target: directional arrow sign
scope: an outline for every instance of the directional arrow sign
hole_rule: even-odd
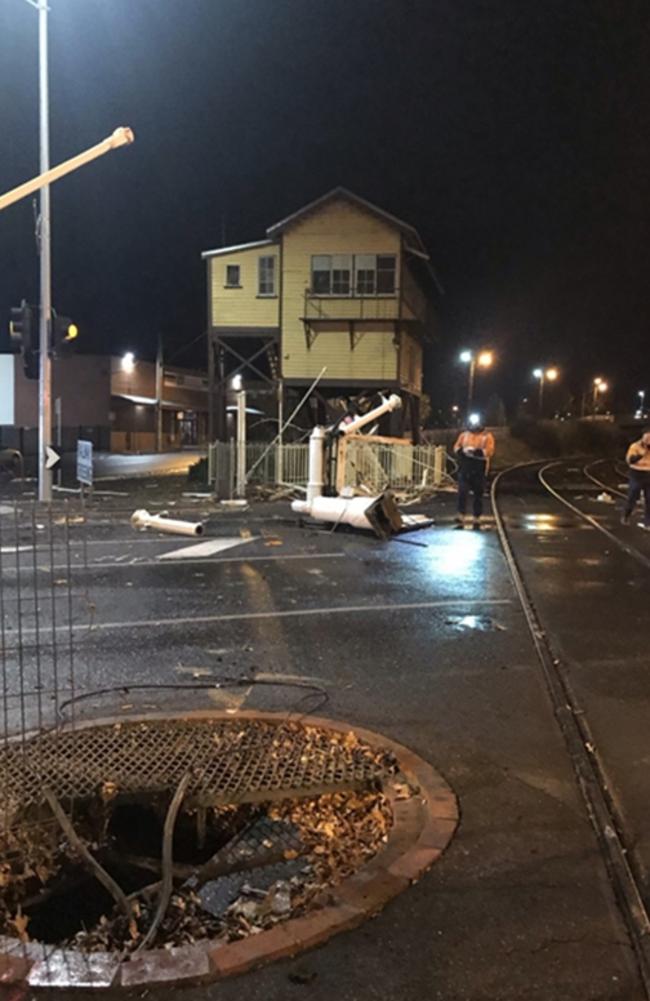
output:
[[[59,463],[61,458],[59,454],[53,449],[48,445],[45,446],[46,454],[46,458],[45,467],[49,470],[55,468]]]

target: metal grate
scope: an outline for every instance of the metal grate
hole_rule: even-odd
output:
[[[10,744],[0,751],[0,788],[8,800],[10,823],[17,822],[30,808],[43,802],[42,788],[48,786],[62,803],[94,796],[164,794],[172,792],[185,773],[191,771],[192,777],[186,800],[187,807],[263,802],[298,796],[302,797],[348,789],[376,788],[392,767],[392,758],[360,742],[353,734],[342,734],[299,723],[277,724],[260,720],[174,719],[122,722],[36,736],[23,744]]]

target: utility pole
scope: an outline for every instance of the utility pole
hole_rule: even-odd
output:
[[[50,190],[47,184],[40,191],[39,243],[40,265],[40,298],[39,331],[40,360],[39,375],[38,470],[38,497],[40,502],[50,502],[52,495],[52,475],[46,464],[46,448],[51,445],[52,426],[51,395],[52,369],[50,351],[51,305],[51,249],[50,218]],[[38,0],[39,32],[39,130],[40,174],[49,171],[49,104],[48,79],[48,0]]]
[[[163,353],[162,336],[159,332],[157,343],[155,382],[156,404],[156,450],[158,453],[162,452],[162,406],[163,384]]]

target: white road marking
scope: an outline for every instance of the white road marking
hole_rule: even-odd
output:
[[[122,630],[218,624],[223,622],[323,616],[332,615],[373,614],[388,612],[427,610],[473,606],[503,606],[512,604],[512,599],[487,599],[447,599],[432,601],[405,603],[356,605],[279,610],[263,612],[248,612],[188,617],[174,617],[163,619],[128,620],[119,622],[100,622],[72,625],[72,632],[91,635],[95,633]],[[35,635],[36,630],[32,628],[22,630],[23,636]],[[69,626],[56,626],[56,632],[67,633]]]
[[[334,559],[346,558],[346,554],[341,552],[336,553],[292,554],[275,554],[214,558],[190,559],[183,560],[184,564],[227,564],[257,562]],[[160,567],[160,560],[140,557],[135,557],[129,563],[115,562],[116,558],[107,555],[86,564],[74,561],[71,562],[71,569],[76,572],[85,569],[132,569],[142,567]],[[51,567],[43,566],[38,568],[44,572],[66,570],[68,564],[56,564]],[[8,571],[15,569],[10,566],[5,566],[1,569]],[[30,567],[24,567],[24,571],[29,573]]]
[[[177,560],[190,559],[202,557],[208,557],[231,548],[253,541],[253,537],[245,538],[238,536],[229,538],[225,537],[210,539],[200,543],[187,546],[158,555],[156,560]]]

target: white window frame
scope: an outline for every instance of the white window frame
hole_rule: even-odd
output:
[[[258,297],[277,297],[277,255],[262,255],[258,257]],[[268,267],[268,262],[272,262],[270,271],[272,279],[271,283],[272,287],[270,291],[262,289],[263,281],[263,270]],[[268,284],[268,270],[266,274],[265,284]]]
[[[331,296],[332,280],[332,255],[328,254],[311,255],[310,288],[312,296]],[[329,277],[327,290],[316,290],[314,278],[316,273],[323,274],[327,273]],[[316,266],[316,262],[319,262],[319,267]],[[328,263],[324,267],[324,262]]]
[[[241,288],[241,268],[240,264],[232,263],[228,263],[225,265],[224,288]],[[237,281],[235,282],[229,281],[229,271],[232,267],[237,269]]]
[[[397,254],[376,254],[375,281],[376,295],[381,296],[395,296],[397,291]],[[379,291],[379,278],[380,270],[385,273],[392,269],[393,279],[392,289],[389,291]],[[380,258],[386,259],[391,259],[393,263],[391,269],[385,267],[380,269],[379,264]]]
[[[376,296],[376,254],[355,254],[354,259],[354,284],[355,296],[360,298]],[[360,291],[359,284],[359,279],[361,271],[372,275],[372,287],[370,290]]]
[[[397,296],[397,279],[398,257],[395,253],[375,254],[357,253],[359,254],[319,254],[311,256],[310,293],[313,298],[372,298],[393,297]],[[386,273],[392,270],[394,287],[389,291],[378,291],[378,276],[380,272]],[[372,291],[359,291],[358,276],[362,270],[372,276]],[[341,290],[344,286],[339,277],[339,290],[335,290],[335,273],[341,274],[347,271],[349,276],[347,291]],[[314,276],[317,272],[322,275],[329,274],[327,288],[316,289]],[[392,261],[392,268],[384,266],[388,259]],[[384,267],[379,268],[378,263],[383,258]]]

